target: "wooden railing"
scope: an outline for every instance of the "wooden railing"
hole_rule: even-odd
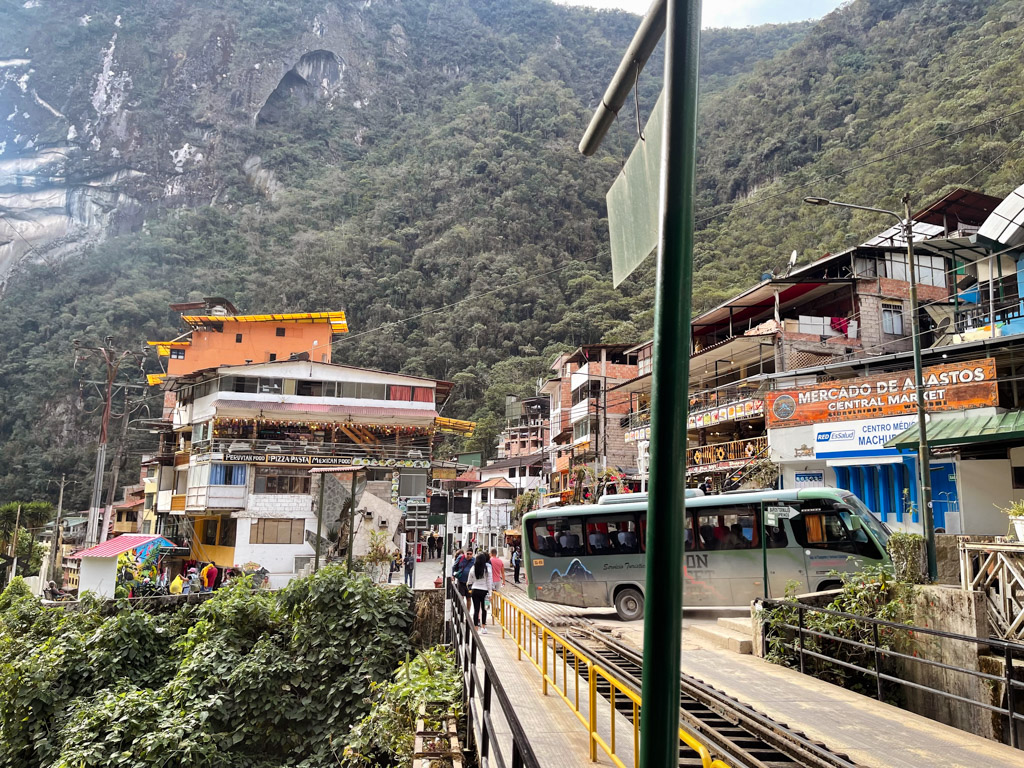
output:
[[[752,438],[721,443],[693,448],[687,450],[687,467],[712,465],[720,462],[733,461],[745,461],[750,460],[763,452],[767,446],[767,435]]]
[[[1024,641],[1024,543],[973,543],[961,540],[959,547],[961,585],[964,590],[985,592],[988,608],[989,623],[995,636],[1009,641]]]

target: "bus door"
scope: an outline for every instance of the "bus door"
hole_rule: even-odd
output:
[[[686,607],[709,606],[730,606],[747,604],[762,591],[763,569],[757,525],[757,505],[724,502],[721,506],[695,508],[689,517],[692,528],[686,535],[687,547],[684,572],[684,603]]]
[[[804,501],[800,514],[790,521],[795,536],[803,548],[809,591],[817,591],[825,584],[834,584],[840,579],[831,572],[851,573],[860,569],[867,560],[878,560],[881,556],[860,525],[847,508],[826,498]]]
[[[769,580],[768,596],[774,599],[784,598],[787,585],[791,582],[795,583],[796,595],[807,591],[807,576],[804,549],[794,534],[789,518],[779,517],[774,526],[766,525],[767,556]]]

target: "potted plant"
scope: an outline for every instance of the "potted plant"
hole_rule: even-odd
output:
[[[1024,542],[1024,500],[1011,500],[1006,507],[997,507],[999,511],[1007,515],[1013,524],[1015,534],[1017,541]]]

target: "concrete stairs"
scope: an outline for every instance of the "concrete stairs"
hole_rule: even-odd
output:
[[[692,624],[687,627],[688,632],[697,638],[702,642],[740,654],[751,654],[753,648],[751,619],[748,615],[744,617],[720,617],[715,624]]]

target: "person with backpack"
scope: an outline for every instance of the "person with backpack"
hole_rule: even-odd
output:
[[[415,562],[415,558],[411,550],[406,555],[404,559],[405,585],[411,588],[413,587],[414,572]]]
[[[519,584],[520,570],[522,561],[522,557],[518,546],[513,549],[511,557],[511,563],[513,567],[514,584]]]
[[[473,616],[474,626],[480,630],[481,634],[487,634],[486,626],[487,614],[486,602],[492,590],[492,571],[489,557],[486,552],[481,552],[476,557],[471,566],[467,567],[467,585],[473,602]]]
[[[469,551],[464,552],[460,550],[456,555],[455,562],[452,573],[455,579],[457,591],[466,599],[467,611],[472,607],[471,598],[468,590],[467,583],[473,561]]]

